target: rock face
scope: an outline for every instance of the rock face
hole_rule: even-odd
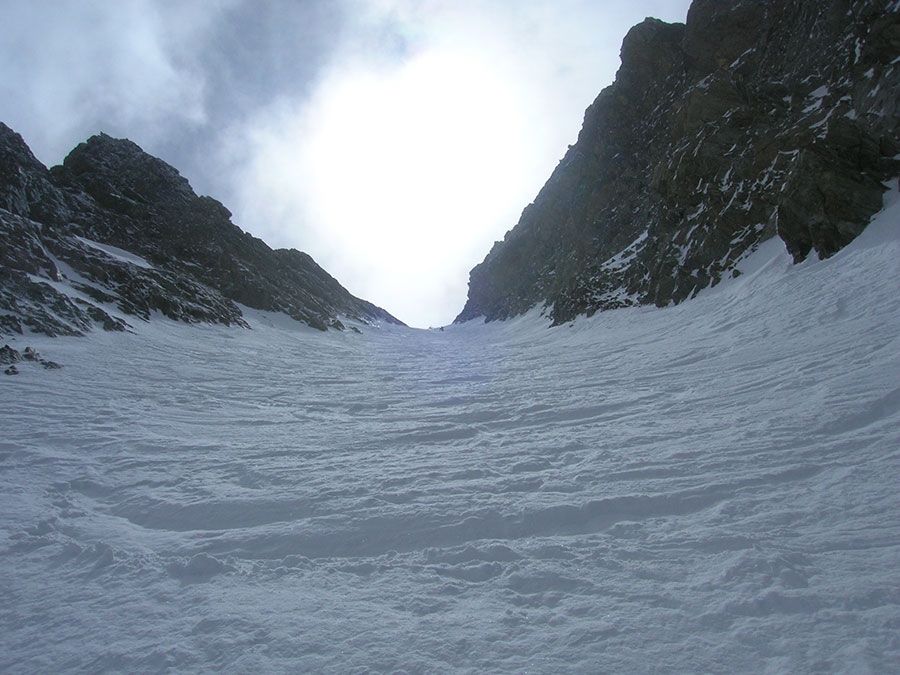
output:
[[[580,134],[533,203],[525,209],[519,222],[471,273],[468,300],[457,320],[508,318],[543,303],[557,324],[584,313],[637,304],[679,303],[730,274],[738,262],[765,240],[779,235],[797,262],[812,253],[828,257],[855,238],[881,206],[885,182],[900,175],[900,3],[895,0],[694,0],[685,24],[667,24],[651,18],[634,27],[624,39],[617,78],[588,108]]]
[[[282,312],[317,329],[342,328],[339,315],[365,322],[401,323],[384,310],[353,296],[307,255],[295,250],[274,250],[232,224],[227,208],[209,197],[198,197],[176,169],[142,151],[135,143],[100,134],[75,148],[61,165],[49,170],[37,160],[19,135],[0,123],[0,333],[21,333],[24,327],[51,335],[78,335],[98,325],[107,330],[126,330],[125,314],[148,320],[153,312],[187,322],[208,322],[246,326],[237,302],[256,309]]]

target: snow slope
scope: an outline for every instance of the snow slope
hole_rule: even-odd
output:
[[[617,310],[550,330],[536,314],[503,323],[454,325],[441,332],[390,327],[324,335],[262,314],[250,314],[253,331],[158,321],[137,325],[137,335],[99,333],[80,339],[19,338],[65,367],[55,372],[20,363],[21,374],[0,379],[0,670],[7,672],[537,672],[900,673],[900,461],[900,203],[893,194],[888,208],[855,243],[831,259],[793,266],[777,241],[766,245],[744,264],[745,274],[674,308]]]

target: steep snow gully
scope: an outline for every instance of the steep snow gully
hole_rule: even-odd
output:
[[[98,332],[81,339],[18,338],[65,367],[47,371],[27,362],[0,383],[3,423],[0,464],[0,671],[11,672],[566,672],[898,672],[900,668],[900,267],[900,203],[897,194],[860,239],[830,259],[794,265],[776,240],[745,261],[744,274],[677,307],[617,310],[552,329],[536,313],[503,323],[470,323],[430,332],[394,327],[323,335],[267,314],[247,312],[253,330],[154,321],[127,335]]]

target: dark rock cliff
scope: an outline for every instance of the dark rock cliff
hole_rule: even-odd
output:
[[[385,311],[353,296],[306,254],[295,250],[274,250],[232,224],[228,210],[213,198],[197,196],[176,169],[142,151],[136,144],[100,134],[75,148],[61,165],[49,170],[37,160],[19,135],[0,123],[0,333],[22,332],[23,327],[52,335],[81,334],[97,324],[108,330],[124,330],[127,315],[148,319],[154,311],[180,321],[246,325],[237,302],[256,309],[282,312],[317,329],[341,328],[340,316],[364,322],[401,323]]]
[[[457,320],[508,318],[542,303],[557,324],[581,314],[629,305],[678,303],[729,275],[739,261],[769,237],[780,236],[797,262],[812,253],[829,257],[859,234],[882,204],[884,183],[900,174],[900,4],[897,0],[694,0],[685,24],[667,24],[651,18],[634,27],[624,39],[617,78],[588,108],[580,134],[533,203],[523,211],[520,221],[471,273],[468,300]]]

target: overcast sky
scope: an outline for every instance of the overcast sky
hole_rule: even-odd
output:
[[[200,194],[212,195],[232,211],[234,223],[275,247],[294,247],[308,252],[347,288],[418,328],[450,323],[465,303],[468,273],[517,220],[577,136],[586,106],[615,78],[621,41],[627,29],[647,16],[683,22],[690,0],[70,0],[0,0],[4,27],[0,50],[0,119],[19,133],[47,166],[58,164],[75,145],[98,132],[129,138],[177,168]]]

